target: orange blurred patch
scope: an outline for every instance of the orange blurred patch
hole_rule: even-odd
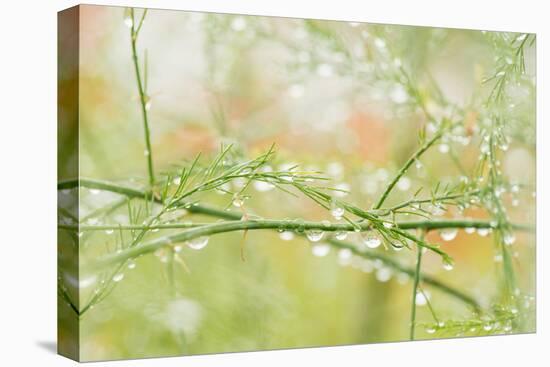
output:
[[[367,115],[361,112],[356,112],[351,117],[347,125],[356,133],[359,140],[359,153],[362,159],[380,163],[384,163],[388,160],[389,139],[390,135],[386,126],[383,120],[370,115]]]

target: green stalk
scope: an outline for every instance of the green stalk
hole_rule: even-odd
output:
[[[119,184],[106,181],[86,178],[78,179],[69,180],[58,182],[58,190],[69,189],[74,188],[79,186],[94,189],[107,191],[123,195],[129,198],[134,198],[147,199],[151,197],[151,191],[144,191],[124,186]],[[404,230],[409,229],[423,229],[428,230],[452,228],[492,228],[491,222],[482,220],[452,219],[448,220],[426,220],[398,222],[397,227]],[[207,215],[229,220],[240,220],[243,213],[222,210],[202,204],[199,205],[195,204],[185,208],[189,213]],[[533,227],[522,224],[510,224],[513,229],[530,232],[534,231]],[[162,204],[162,200],[154,196],[152,200],[158,204]],[[180,224],[182,229],[190,227],[185,224]],[[169,227],[172,228],[178,228],[178,223]],[[69,226],[63,226],[69,229],[73,229]],[[341,225],[346,226],[349,224],[342,224]],[[119,229],[118,225],[117,227],[112,229]],[[111,229],[109,228],[99,228],[102,229]],[[80,228],[86,228],[84,225]],[[161,226],[157,226],[161,230]],[[93,231],[93,228],[88,229]]]
[[[442,137],[442,133],[441,131],[435,135],[428,141],[423,144],[407,161],[400,169],[397,174],[394,178],[386,188],[386,189],[376,204],[373,208],[375,210],[380,208],[397,183],[400,179],[407,171],[414,162],[438,140]]]
[[[180,223],[161,224],[148,226],[140,225],[73,225],[59,224],[57,228],[71,230],[78,230],[82,232],[91,231],[118,230],[154,230],[185,229],[210,225],[210,222],[195,223],[191,222],[184,222]],[[489,221],[477,220],[441,220],[433,221],[423,220],[421,221],[408,221],[396,222],[396,227],[400,229],[423,229],[427,230],[457,228],[493,228]],[[300,223],[304,230],[317,229],[327,232],[344,231],[351,232],[358,228],[364,231],[372,230],[372,226],[367,223],[354,224],[344,223],[329,223],[304,221]],[[271,225],[279,224],[279,229],[290,230],[295,230],[297,225],[287,220],[257,220],[257,222],[265,222]],[[516,225],[511,228],[528,231],[531,229],[526,226]],[[200,209],[194,208],[191,212],[205,214],[205,206]],[[242,213],[229,213],[225,212],[225,216],[232,216],[227,219],[238,219],[232,215],[235,214],[240,217]],[[217,214],[223,212],[208,207],[208,213]]]
[[[415,336],[416,316],[416,298],[419,284],[421,276],[421,265],[422,255],[423,249],[417,246],[417,253],[416,266],[414,276],[414,280],[412,296],[411,305],[411,310],[410,333],[410,340],[414,340]],[[423,233],[422,238],[425,237]]]
[[[150,137],[150,131],[148,117],[148,112],[146,106],[148,97],[142,81],[141,73],[137,53],[137,39],[147,11],[147,9],[145,9],[137,28],[135,27],[134,14],[134,10],[131,8],[132,26],[130,30],[131,34],[131,42],[132,56],[136,77],[142,114],[144,133],[146,148],[147,167],[150,187],[154,188],[155,182],[152,153]]]

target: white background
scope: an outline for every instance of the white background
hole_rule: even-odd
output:
[[[35,1],[12,0],[3,2],[0,15],[0,223],[2,232],[0,246],[0,366],[67,366],[75,363],[55,355],[56,321],[56,15],[57,11],[76,4],[72,1],[53,0]],[[550,294],[543,265],[549,261],[544,247],[549,233],[548,197],[549,177],[548,171],[549,147],[543,143],[550,135],[542,101],[550,101],[547,90],[548,76],[543,67],[550,65],[548,56],[549,22],[545,1],[477,1],[463,0],[447,1],[393,0],[365,1],[339,0],[330,2],[289,0],[250,1],[242,0],[174,0],[126,1],[96,1],[97,4],[130,5],[149,7],[300,17],[497,30],[536,32],[538,53],[538,184],[537,196],[538,206],[538,292],[538,333],[529,335],[373,345],[157,359],[94,364],[125,366],[211,366],[228,365],[232,366],[327,365],[344,364],[354,366],[376,365],[439,366],[489,365],[508,366],[526,364],[531,365],[548,365],[548,355],[549,317],[543,313]]]

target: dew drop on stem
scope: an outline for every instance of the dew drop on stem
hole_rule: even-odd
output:
[[[335,234],[335,238],[338,240],[345,240],[347,237],[347,232],[345,231],[337,231]]]
[[[478,228],[477,230],[477,234],[483,237],[485,237],[490,233],[490,229],[488,228]]]
[[[124,273],[118,273],[114,275],[112,279],[115,282],[120,282],[124,277]]]
[[[449,271],[453,270],[454,268],[454,266],[452,262],[450,261],[443,261],[443,265],[442,265],[444,270]]]
[[[200,236],[202,237],[197,237],[190,240],[189,240],[187,244],[189,248],[196,250],[200,250],[207,246],[209,239],[207,236]]]
[[[455,239],[457,235],[458,231],[458,229],[454,228],[447,228],[449,229],[444,229],[440,231],[440,237],[445,241],[451,241]]]
[[[333,200],[331,203],[331,215],[337,220],[338,220],[342,219],[345,213],[345,210],[343,206],[339,203],[338,202]]]
[[[320,241],[323,237],[324,236],[324,232],[320,230],[314,229],[310,230],[309,229],[306,233],[307,238],[312,242],[316,242]]]
[[[238,208],[242,207],[244,205],[244,201],[241,197],[237,196],[235,196],[232,201],[233,206],[237,207]]]
[[[363,241],[365,245],[369,248],[373,249],[378,247],[380,246],[382,242],[380,238],[374,233],[369,231],[369,232],[363,234]]]
[[[131,11],[130,9],[126,9],[124,13],[124,25],[125,23],[126,27],[131,28],[133,27],[133,20],[131,15]]]
[[[504,244],[509,246],[513,244],[515,242],[516,238],[514,234],[512,233],[506,233],[503,237]]]

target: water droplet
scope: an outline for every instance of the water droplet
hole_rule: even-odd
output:
[[[323,257],[327,255],[330,251],[330,245],[329,245],[325,243],[322,243],[318,244],[314,244],[312,247],[312,254],[315,256],[319,257]]]
[[[431,326],[429,327],[428,327],[425,329],[426,333],[430,334],[434,334],[436,331],[437,330],[433,327]]]
[[[244,17],[238,16],[240,17],[235,17],[231,23],[231,28],[235,31],[239,32],[244,30],[247,26],[246,21]]]
[[[490,151],[490,147],[489,144],[485,143],[484,143],[480,146],[480,150],[482,154],[487,155],[488,155]]]
[[[493,329],[493,325],[490,323],[486,323],[483,325],[483,329],[486,331],[489,331]]]
[[[279,236],[280,236],[281,239],[285,241],[289,241],[293,240],[295,236],[293,232],[289,231],[282,231]]]
[[[144,150],[144,154],[143,152],[144,156],[149,156],[150,153],[149,150],[145,149],[147,150]]]
[[[127,268],[129,269],[133,269],[137,266],[136,265],[135,261],[131,260],[129,260],[128,263]]]
[[[438,149],[440,153],[445,154],[449,152],[450,148],[448,144],[444,143],[443,143],[439,145]]]
[[[94,195],[98,195],[101,191],[98,189],[91,189],[89,190],[90,194]]]
[[[341,220],[345,213],[345,210],[343,206],[336,201],[333,200],[331,203],[331,215],[337,220]]]
[[[124,23],[128,28],[132,28],[133,26],[133,20],[131,15],[131,11],[130,9],[126,9],[124,13]]]
[[[175,253],[180,253],[182,251],[183,247],[182,245],[178,244],[176,245],[175,246],[174,244],[173,249]]]
[[[256,180],[253,184],[254,188],[259,192],[266,192],[271,190],[275,187],[272,183],[264,181],[260,181]]]
[[[371,232],[368,232],[363,234],[363,240],[365,244],[367,247],[372,249],[376,248],[380,246],[382,242],[380,239],[376,234]]]
[[[390,280],[392,276],[392,271],[390,268],[386,267],[380,267],[376,272],[375,276],[378,281],[382,282],[386,282]]]
[[[500,142],[499,148],[503,151],[507,151],[509,148],[509,142],[507,140]]]
[[[78,232],[77,235],[80,239],[82,237],[84,233],[82,232]]]
[[[381,51],[385,50],[386,46],[386,42],[383,40],[379,38],[376,38],[374,41],[375,46]]]
[[[415,167],[417,170],[421,170],[423,168],[423,164],[417,159],[415,159]]]
[[[317,70],[316,70],[318,75],[322,77],[329,77],[333,75],[333,69],[331,65],[324,63],[318,65]]]
[[[288,95],[289,93],[290,97],[297,99],[302,97],[304,95],[305,91],[305,89],[303,85],[299,84],[294,84],[290,86],[288,90]]]
[[[114,230],[112,229],[106,229],[105,232],[107,235],[110,235],[114,233]]]
[[[348,265],[351,263],[352,256],[352,252],[350,249],[344,248],[346,249],[340,249],[338,252],[338,260],[339,264],[343,266]]]
[[[394,251],[398,252],[401,251],[404,247],[405,246],[399,243],[395,243],[397,244],[391,244],[392,247]]]
[[[444,229],[440,231],[440,237],[445,241],[451,241],[455,239],[457,235],[458,231],[458,229],[454,228],[447,228],[449,229]]]
[[[430,205],[429,209],[432,215],[437,216],[441,216],[445,214],[445,209],[439,204],[435,204],[437,205]]]
[[[464,229],[465,233],[470,234],[472,234],[477,230],[473,227],[467,227]]]
[[[195,250],[199,250],[204,248],[208,244],[209,238],[206,236],[200,236],[202,237],[197,237],[192,239],[187,243],[190,248]]]
[[[115,282],[120,282],[124,277],[124,273],[118,273],[114,275],[112,279]]]
[[[389,222],[384,222],[383,225],[385,228],[389,228],[388,229],[393,227],[394,225],[393,223]]]
[[[146,95],[143,98],[143,99],[145,106],[145,108],[148,112],[151,108],[151,102],[152,104],[151,97]]]
[[[347,232],[345,231],[337,231],[335,234],[335,238],[338,240],[345,240],[347,237]]]
[[[520,202],[519,199],[515,198],[513,198],[511,204],[513,204],[511,205],[515,207],[519,206]]]
[[[168,258],[167,253],[164,248],[158,248],[154,253],[155,256],[158,257],[161,262],[164,263],[168,262]]]
[[[393,102],[397,104],[402,104],[408,101],[409,96],[405,88],[400,84],[398,84],[392,89],[390,93],[390,97]]]
[[[448,261],[444,261],[443,264],[443,269],[447,271],[449,271],[453,270],[454,266],[452,262]]]
[[[243,206],[244,202],[244,201],[241,197],[237,196],[235,196],[232,201],[233,206],[237,207],[239,208]]]
[[[426,293],[426,295],[422,292],[418,291],[420,292],[417,292],[415,297],[416,305],[418,306],[422,306],[426,305],[429,297]]]
[[[311,229],[313,230],[308,230],[306,233],[307,238],[312,242],[316,242],[320,241],[323,237],[324,236],[324,232],[321,230],[315,229]]]
[[[411,181],[408,177],[403,176],[397,183],[397,188],[402,191],[406,191],[410,189],[411,185]]]
[[[305,228],[304,222],[303,219],[298,218],[294,220],[294,223],[296,227],[296,232],[301,233],[303,233]]]
[[[478,235],[483,236],[481,237],[485,237],[490,233],[490,229],[488,228],[478,228],[477,231]]]
[[[504,244],[505,244],[509,246],[513,244],[515,242],[516,238],[514,234],[512,233],[506,233],[503,237]]]

